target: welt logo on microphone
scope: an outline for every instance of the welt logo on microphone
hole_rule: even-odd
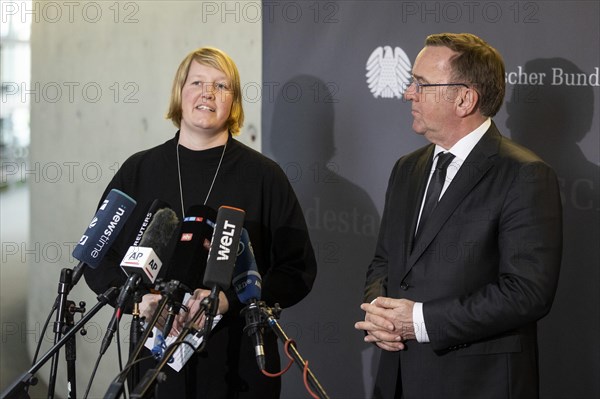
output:
[[[229,220],[225,220],[222,236],[220,240],[217,258],[218,261],[229,260],[229,255],[231,252],[231,248],[234,240],[233,239],[236,229],[236,225],[229,222]]]
[[[208,287],[212,287],[216,286],[222,289],[227,289],[231,286],[231,281],[244,220],[245,214],[243,210],[237,208],[226,206],[221,206],[218,211],[214,230],[209,250],[203,284]]]

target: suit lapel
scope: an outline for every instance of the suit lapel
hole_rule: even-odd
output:
[[[434,210],[423,229],[414,243],[413,250],[409,256],[404,277],[408,274],[417,261],[434,239],[437,234],[462,201],[474,188],[487,172],[493,165],[492,155],[497,154],[501,136],[493,123],[478,143],[473,149],[465,161],[442,197],[438,205]],[[419,211],[418,205],[415,207],[417,216]]]

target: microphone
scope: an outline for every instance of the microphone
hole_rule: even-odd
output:
[[[174,211],[169,208],[164,208],[158,210],[152,219],[143,235],[139,246],[132,245],[125,255],[120,265],[122,269],[128,276],[137,275],[142,278],[142,282],[147,285],[154,283],[163,265],[161,258],[164,259],[164,252],[167,248],[173,234],[179,225],[179,220]]]
[[[74,267],[73,271],[71,287],[75,286],[81,277],[86,266],[93,268],[97,268],[127,221],[136,205],[136,201],[126,194],[117,189],[112,189],[104,200],[94,216],[85,232],[72,252],[72,256],[81,262]]]
[[[189,208],[183,221],[178,240],[166,274],[166,279],[177,281],[183,285],[183,289],[176,290],[172,300],[169,304],[167,317],[163,329],[163,337],[168,336],[176,316],[180,311],[186,290],[190,291],[201,285],[201,277],[204,271],[208,254],[208,246],[213,233],[217,212],[213,209],[204,205],[196,205]]]
[[[218,211],[217,218],[207,260],[207,264],[203,281],[204,286],[224,290],[228,289],[231,284],[233,270],[236,260],[245,214],[243,210],[237,208],[226,206],[221,206]]]
[[[263,330],[261,326],[262,318],[259,302],[261,298],[261,291],[262,279],[259,273],[247,229],[242,229],[237,259],[234,270],[233,285],[238,298],[243,304],[249,305],[241,312],[244,314],[246,325],[244,329],[251,338],[255,349],[255,354],[258,366],[260,370],[265,370],[265,357],[263,337]]]
[[[247,231],[244,227],[241,234],[237,258],[234,269],[234,276],[232,280],[236,294],[241,303],[248,304],[255,301],[260,301],[261,295],[262,279],[258,269],[250,239]]]
[[[205,271],[208,254],[208,248],[213,234],[217,213],[214,209],[203,205],[194,205],[187,210],[180,231],[179,238],[174,249],[168,268],[165,274],[165,279],[179,281],[191,288],[197,288],[202,286],[202,277]]]
[[[159,199],[155,199],[151,204],[145,216],[139,229],[135,239],[132,245],[135,246],[139,246],[144,233],[157,212],[161,209],[166,208],[170,208],[170,205],[166,202]]]
[[[105,353],[111,342],[123,313],[123,308],[127,300],[137,288],[141,281],[144,284],[153,284],[162,266],[162,262],[160,258],[167,247],[172,235],[180,223],[174,211],[168,208],[164,208],[157,211],[147,229],[143,234],[139,247],[131,246],[123,259],[121,263],[121,267],[128,276],[127,282],[123,286],[120,292],[114,314],[107,328],[107,331],[103,339],[100,350],[101,356]]]

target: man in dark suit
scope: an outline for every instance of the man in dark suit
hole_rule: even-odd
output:
[[[439,34],[428,37],[413,66],[413,81],[404,96],[412,102],[413,129],[432,143],[398,160],[391,174],[376,252],[367,274],[364,305],[365,319],[354,326],[366,332],[365,340],[382,349],[374,396],[378,398],[538,398],[538,378],[536,322],[548,313],[555,294],[560,265],[562,241],[561,203],[557,179],[552,169],[533,153],[502,136],[491,119],[502,105],[505,90],[504,65],[499,52],[472,34]]]

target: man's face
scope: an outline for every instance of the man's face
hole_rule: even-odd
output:
[[[444,137],[451,133],[457,118],[455,111],[455,100],[460,87],[452,86],[421,87],[419,92],[416,84],[412,83],[405,92],[404,98],[412,102],[413,129],[417,134],[424,135],[430,142],[439,144],[444,142]],[[457,83],[452,81],[452,73],[450,65],[450,59],[457,54],[446,47],[436,46],[426,46],[417,56],[412,70],[414,81],[423,84]]]

